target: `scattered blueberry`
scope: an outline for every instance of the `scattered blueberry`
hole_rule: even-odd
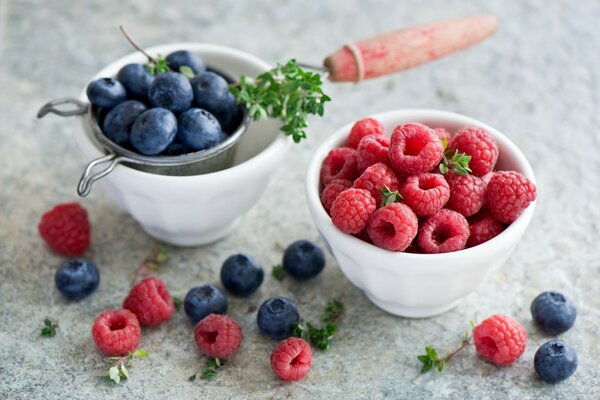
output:
[[[184,145],[195,151],[207,149],[213,147],[219,143],[221,139],[221,128],[219,123],[213,115],[202,109],[192,108],[180,114],[178,121],[178,137]]]
[[[226,94],[225,99],[223,103],[223,108],[215,114],[215,116],[219,122],[221,126],[223,131],[230,133],[234,132],[238,128],[242,121],[243,117],[243,111],[241,106],[237,104],[237,98],[230,92]]]
[[[228,99],[229,87],[227,81],[221,76],[213,72],[206,72],[193,78],[191,82],[193,92],[194,104],[198,107],[206,110],[213,114],[216,114],[220,112],[226,107]]]
[[[576,371],[578,364],[578,359],[575,350],[566,343],[560,340],[550,340],[542,345],[536,352],[534,358],[534,367],[537,374],[545,381],[552,383],[560,382],[570,377]]]
[[[226,314],[228,307],[228,301],[223,291],[211,284],[192,288],[186,295],[184,302],[184,310],[187,315],[194,324],[210,314]]]
[[[206,70],[206,66],[200,57],[188,51],[184,50],[179,50],[181,51],[176,51],[170,54],[166,57],[166,60],[170,69],[176,72],[179,72],[181,66],[187,66],[191,68],[196,76],[197,75]]]
[[[306,280],[317,276],[323,269],[325,265],[325,257],[323,252],[319,246],[312,242],[307,240],[299,240],[289,245],[284,253],[283,262],[283,267],[286,273],[298,280]]]
[[[117,75],[117,79],[125,88],[130,98],[141,100],[146,100],[148,96],[149,87],[155,77],[149,74],[142,64],[127,64],[120,69]]]
[[[148,96],[150,101],[154,106],[164,108],[177,113],[187,110],[191,105],[193,98],[193,92],[190,80],[180,73],[172,72],[166,72],[155,77],[149,88]]]
[[[120,82],[112,78],[100,78],[89,83],[86,91],[88,98],[92,104],[102,108],[109,109],[126,100],[127,96],[125,88]]]
[[[103,132],[105,136],[113,142],[121,146],[126,147],[130,144],[130,134],[132,126],[138,116],[148,109],[141,101],[132,100],[128,100],[112,108],[106,116],[103,123]]]
[[[530,306],[530,310],[534,321],[543,331],[551,335],[557,335],[565,332],[572,327],[576,319],[576,308],[572,301],[560,293],[549,291],[542,293],[535,298]]]
[[[130,138],[132,145],[141,153],[147,155],[153,155],[158,154],[167,148],[167,147],[174,139],[177,132],[177,120],[173,113],[166,109],[162,108],[153,108],[142,113],[135,121],[132,127]]]
[[[259,308],[257,316],[257,324],[262,333],[271,338],[279,340],[289,337],[293,335],[293,325],[300,321],[300,315],[294,303],[290,300],[284,297],[274,297],[265,301]]]
[[[245,254],[238,254],[229,257],[223,264],[220,275],[223,286],[233,294],[239,296],[248,296],[258,289],[262,283],[264,278],[264,272],[262,266],[257,260],[250,256]]]
[[[99,272],[96,266],[89,260],[81,258],[76,258],[65,261],[56,272],[55,277],[55,283],[59,291],[67,298],[73,300],[80,300],[91,294],[98,286],[100,278]]]

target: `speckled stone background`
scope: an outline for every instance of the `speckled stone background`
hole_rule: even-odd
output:
[[[600,342],[597,337],[600,306],[599,190],[600,186],[600,67],[600,1],[433,1],[257,2],[213,1],[22,1],[0,0],[0,399],[188,399],[215,398],[283,399],[287,398],[406,399],[600,399]],[[306,167],[315,147],[337,127],[365,115],[396,108],[425,107],[453,110],[483,120],[506,133],[525,153],[535,169],[539,190],[539,206],[530,228],[507,264],[474,294],[450,312],[434,318],[415,320],[394,317],[374,307],[343,275],[331,257],[319,279],[302,284],[287,280],[281,283],[268,276],[261,289],[247,300],[231,298],[230,314],[242,323],[246,338],[236,359],[211,381],[187,381],[204,364],[193,342],[192,327],[181,311],[161,328],[144,330],[143,346],[151,355],[130,369],[131,380],[117,387],[100,377],[104,364],[88,333],[95,316],[105,309],[119,306],[128,289],[129,275],[151,249],[154,243],[131,218],[118,211],[98,190],[81,202],[89,211],[93,229],[93,245],[88,254],[101,268],[102,283],[93,296],[76,304],[65,301],[54,288],[53,275],[63,258],[49,252],[35,233],[40,215],[55,203],[78,200],[74,188],[85,163],[74,141],[79,123],[53,116],[37,121],[35,111],[48,99],[79,93],[85,81],[104,65],[132,50],[116,29],[123,22],[146,46],[177,41],[212,42],[237,47],[273,62],[293,57],[316,64],[344,42],[410,24],[483,12],[497,14],[501,25],[498,34],[480,46],[423,67],[359,85],[326,85],[333,100],[324,119],[312,121],[309,141],[293,148],[265,195],[234,233],[214,245],[188,249],[169,248],[172,261],[158,273],[175,295],[183,296],[192,285],[218,281],[219,266],[228,255],[242,251],[256,255],[267,269],[280,260],[283,246],[296,239],[318,237],[305,205],[303,184]],[[330,351],[316,353],[310,377],[293,385],[279,382],[270,371],[268,357],[275,343],[258,335],[254,313],[246,310],[274,294],[293,297],[306,319],[317,318],[326,300],[341,295],[347,307],[347,316]],[[460,341],[470,319],[482,319],[493,313],[508,313],[524,324],[530,336],[526,352],[512,368],[497,368],[478,359],[472,347],[457,357],[443,373],[419,374],[416,356],[427,343],[445,350]],[[534,373],[532,361],[536,348],[547,339],[532,324],[528,305],[539,292],[551,289],[564,291],[578,304],[578,319],[573,329],[561,336],[579,353],[580,365],[574,376],[559,385],[544,384]],[[40,338],[39,329],[46,315],[58,320],[61,326],[55,339]]]

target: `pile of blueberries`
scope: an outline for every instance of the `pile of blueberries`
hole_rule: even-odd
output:
[[[116,78],[101,78],[90,82],[87,88],[87,95],[91,103],[101,109],[99,123],[105,136],[117,145],[144,155],[161,155],[174,156],[211,148],[219,144],[238,128],[243,118],[243,111],[236,98],[229,90],[229,82],[225,77],[214,71],[209,71],[201,58],[189,51],[181,50],[169,54],[166,59],[169,70],[153,76],[143,64],[127,64],[120,69]],[[182,73],[182,66],[193,73],[191,79]]]

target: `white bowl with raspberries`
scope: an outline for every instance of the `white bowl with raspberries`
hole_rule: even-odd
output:
[[[380,308],[398,316],[417,318],[434,316],[450,310],[469,294],[473,293],[492,272],[503,265],[523,235],[534,213],[536,201],[535,177],[529,162],[513,142],[496,129],[475,119],[451,112],[423,109],[384,112],[344,126],[331,135],[316,151],[308,168],[306,191],[310,213],[320,233],[346,277]]]

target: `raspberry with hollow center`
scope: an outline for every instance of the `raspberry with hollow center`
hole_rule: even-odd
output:
[[[536,199],[536,187],[530,180],[518,172],[512,171],[498,171],[492,176],[487,186],[485,196],[485,200],[488,207],[494,218],[503,223],[509,224],[516,220],[529,205],[532,202]]]
[[[398,189],[398,180],[393,170],[385,164],[381,163],[377,163],[368,167],[353,183],[353,187],[369,191],[375,200],[378,207],[381,203],[382,197],[380,190],[386,188],[393,192]]]
[[[209,357],[215,357],[225,359],[234,354],[239,348],[243,339],[243,332],[241,326],[234,320],[226,315],[218,314],[210,314],[198,322],[194,330],[195,341],[201,353]]]
[[[502,366],[506,366],[513,363],[524,353],[527,340],[527,334],[525,328],[515,320],[507,316],[497,314],[488,318],[475,327],[473,334],[474,341],[477,353],[484,359],[495,365]]]
[[[380,122],[372,118],[365,118],[356,122],[351,129],[348,138],[348,147],[356,149],[359,145],[360,141],[365,137],[369,135],[384,135],[384,129]]]
[[[74,257],[83,255],[90,245],[90,226],[87,211],[77,203],[66,203],[57,205],[50,210],[44,213],[38,225],[38,230],[40,235],[45,241],[55,252],[69,256]]]
[[[296,381],[305,378],[310,371],[312,364],[312,351],[309,345],[302,338],[291,337],[282,341],[272,352],[270,357],[271,367],[273,371],[281,380],[288,381]]]
[[[128,309],[136,315],[141,325],[150,326],[155,326],[159,325],[171,317],[175,310],[172,299],[164,283],[159,279],[155,277],[150,277],[142,280],[135,285],[130,291],[123,303],[123,308]]]
[[[367,226],[367,232],[373,244],[381,248],[392,251],[404,251],[411,243],[417,233],[418,227],[418,220],[415,214],[407,205],[400,203],[392,203],[377,210],[370,219]]]
[[[496,164],[499,152],[497,143],[484,129],[475,127],[469,127],[459,130],[453,137],[449,148],[452,150],[458,150],[459,153],[464,153],[470,156],[469,167],[474,175],[478,176],[482,176],[492,171]]]
[[[370,217],[376,209],[376,204],[375,200],[369,191],[363,189],[351,188],[342,192],[335,200],[331,208],[332,223],[343,232],[350,234],[357,234],[365,227]]]
[[[465,247],[469,234],[469,226],[467,221],[464,216],[457,212],[446,209],[442,209],[430,216],[429,216],[421,226],[419,230],[417,239],[419,247],[426,253],[445,253],[460,250]]]
[[[365,169],[374,164],[379,163],[390,164],[389,155],[390,138],[382,135],[368,135],[361,140],[357,149],[357,170],[362,173]]]
[[[339,194],[343,191],[351,187],[352,187],[352,181],[345,179],[334,179],[324,188],[321,194],[321,201],[326,211],[329,212],[333,203]]]
[[[118,310],[108,310],[100,314],[96,319],[92,327],[92,338],[100,350],[105,354],[109,356],[121,356],[133,351],[138,347],[141,336],[141,329],[137,317],[131,311],[124,309]]]
[[[453,171],[449,171],[445,176],[450,188],[450,197],[445,207],[458,212],[467,217],[476,214],[482,207],[485,202],[486,183],[482,178],[472,175],[462,175],[458,174]]]
[[[323,161],[320,170],[320,177],[322,185],[325,186],[335,179],[343,179],[354,180],[357,175],[357,154],[356,150],[348,147],[340,147],[331,150]]]
[[[396,172],[403,175],[412,175],[430,171],[439,164],[443,156],[443,147],[441,141],[435,132],[431,128],[415,122],[397,126],[394,130],[392,136],[389,150],[391,163]]]
[[[450,188],[448,183],[442,175],[433,173],[422,173],[420,174],[411,176],[407,178],[400,190],[404,202],[414,211],[417,216],[427,216],[433,214],[444,207],[450,196]]]

